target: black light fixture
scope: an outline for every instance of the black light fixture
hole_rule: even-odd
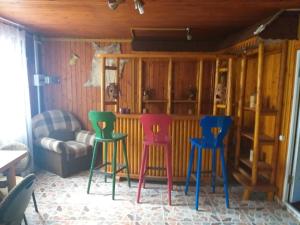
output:
[[[134,0],[135,10],[138,10],[139,14],[142,14],[140,15],[144,14],[144,4],[142,0]]]
[[[119,5],[119,4],[124,2],[124,0],[107,0],[108,6],[110,9],[115,10]]]
[[[120,4],[124,2],[126,0],[107,0],[108,7],[112,10],[118,9],[117,8],[119,5]],[[141,0],[134,0],[134,4],[135,10],[137,10],[141,15],[144,14],[144,2]]]
[[[186,29],[186,38],[189,42],[190,41],[192,40],[191,29],[192,28],[188,27]]]

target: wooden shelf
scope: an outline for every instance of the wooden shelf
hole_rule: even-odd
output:
[[[116,105],[117,103],[117,101],[105,101],[104,104],[107,105]]]
[[[266,115],[272,115],[276,116],[277,112],[277,110],[275,109],[268,109],[266,108],[261,110],[261,114]],[[243,110],[246,111],[250,111],[255,113],[256,109],[255,108],[247,107],[243,107]]]
[[[262,134],[259,136],[259,140],[261,144],[273,144],[275,140],[272,137]],[[244,137],[249,139],[253,141],[254,140],[254,136],[253,132],[246,130],[242,130],[241,135]]]
[[[195,100],[172,100],[172,103],[197,103],[197,101]]]
[[[226,104],[217,104],[216,107],[218,108],[225,109],[226,108]]]
[[[105,70],[117,70],[117,66],[105,66]]]
[[[258,161],[257,164],[259,170],[264,171],[271,171],[272,169],[271,165],[270,165],[267,163],[262,161]],[[251,169],[252,169],[253,164],[250,160],[245,158],[241,158],[240,161],[241,162],[245,165]]]
[[[234,177],[239,183],[250,191],[265,192],[274,192],[276,191],[276,187],[273,185],[269,183],[265,180],[263,180],[259,179],[256,185],[252,185],[251,180],[246,176],[240,172],[238,171],[236,171],[232,173]]]
[[[144,100],[141,102],[150,104],[151,102],[151,104],[156,103],[166,103],[169,101],[165,100],[161,100],[157,99],[158,100]]]
[[[228,72],[228,68],[226,67],[222,67],[224,68],[219,68],[219,70],[218,70],[220,73],[224,72]]]

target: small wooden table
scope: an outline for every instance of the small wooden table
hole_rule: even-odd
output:
[[[0,173],[5,172],[7,172],[8,190],[12,189],[16,184],[16,164],[27,155],[27,151],[23,150],[0,150]]]

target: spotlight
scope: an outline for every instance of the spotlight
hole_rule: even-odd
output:
[[[188,41],[192,40],[191,30],[188,26],[186,29],[187,35],[186,33],[186,37]]]
[[[125,1],[123,0],[107,0],[108,6],[111,10],[115,10],[119,5],[121,3]]]
[[[135,9],[139,11],[139,14],[144,14],[144,2],[143,4],[142,0],[134,0]]]

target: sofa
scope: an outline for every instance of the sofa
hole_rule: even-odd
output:
[[[82,130],[82,127],[79,121],[72,113],[61,110],[49,110],[51,111],[46,111],[37,115],[32,118],[32,125],[34,140],[34,160],[36,165],[41,168],[56,174],[62,177],[67,177],[80,171],[88,169],[90,166],[92,155],[92,148],[94,143],[95,135],[94,133],[86,130]],[[98,154],[97,162],[100,161],[101,154]]]

